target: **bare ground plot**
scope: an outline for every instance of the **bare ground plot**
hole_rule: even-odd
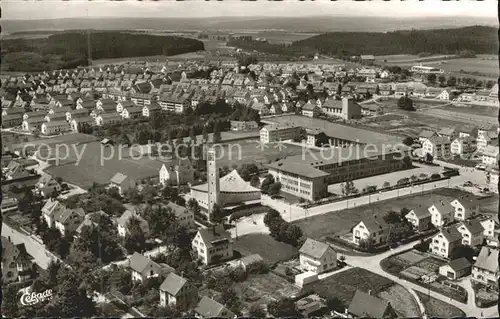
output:
[[[243,256],[254,254],[258,254],[265,260],[271,263],[274,263],[288,260],[297,256],[298,252],[298,249],[288,244],[277,241],[269,235],[265,234],[249,234],[237,238],[234,242],[234,250],[238,251]]]
[[[326,236],[342,235],[349,232],[360,220],[373,218],[376,213],[379,217],[390,211],[399,211],[403,208],[410,209],[419,205],[423,207],[428,207],[441,200],[449,201],[469,193],[456,189],[449,189],[443,188],[430,192],[426,192],[422,194],[411,195],[373,203],[369,206],[362,206],[315,216],[292,222],[301,228],[305,237],[320,239]],[[492,197],[480,200],[479,203],[481,210],[489,210],[494,211],[498,205],[498,197]]]
[[[421,301],[424,305],[428,317],[448,318],[457,317],[464,317],[467,315],[463,311],[454,306],[435,298],[429,296],[416,290],[416,292]]]
[[[339,298],[347,308],[355,293],[358,289],[366,293],[370,291],[372,294],[390,302],[401,317],[411,316],[412,317],[419,316],[418,306],[410,293],[404,288],[396,284],[392,281],[362,268],[352,268],[326,278],[318,282],[312,283],[303,288],[303,292],[314,292],[325,298]]]

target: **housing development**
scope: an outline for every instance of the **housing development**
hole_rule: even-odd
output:
[[[498,86],[494,78],[445,68],[456,59],[484,59],[457,42],[458,53],[436,52],[404,57],[363,51],[335,56],[322,52],[284,61],[268,52],[273,44],[265,37],[218,30],[167,35],[163,41],[173,41],[179,52],[164,44],[162,55],[92,59],[117,44],[111,40],[108,48],[92,48],[92,37],[136,37],[140,32],[88,33],[88,55],[83,61],[64,68],[20,70],[0,75],[2,111],[2,313],[8,317],[171,317],[223,318],[247,317],[393,318],[402,317],[498,317],[499,243],[500,222],[498,217],[499,127],[495,117],[499,107]],[[154,48],[156,42],[147,35],[136,45]],[[19,43],[40,43],[44,41],[19,37]],[[15,42],[7,42],[10,53],[16,52]],[[295,45],[282,45],[280,50],[293,50]],[[66,34],[62,31],[43,45]],[[62,58],[70,62],[72,51]],[[211,46],[224,42],[224,48]]]

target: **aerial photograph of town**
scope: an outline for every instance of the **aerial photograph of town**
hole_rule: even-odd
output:
[[[8,318],[60,317],[65,318],[340,318],[498,318],[500,239],[499,202],[499,62],[498,1],[299,2],[249,1],[149,1],[8,1],[2,1],[0,85],[1,109],[1,316]]]

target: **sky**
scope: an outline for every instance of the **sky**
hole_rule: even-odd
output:
[[[472,16],[493,18],[497,16],[498,0],[488,0],[482,1],[470,0],[452,1],[430,0],[420,1],[414,0],[400,1],[394,0],[386,2],[379,0],[356,2],[349,0],[341,0],[333,2],[326,0],[307,1],[287,0],[280,2],[275,2],[262,0],[254,1],[229,0],[219,1],[188,0],[180,2],[170,0],[162,1],[144,1],[74,0],[65,1],[57,0],[26,1],[16,0],[2,0],[2,18],[8,20],[24,20],[96,17],[153,17],[157,18],[176,17],[188,18],[201,17],[231,17],[240,16],[265,17],[280,16],[284,17],[329,15],[333,16],[338,15],[394,17],[459,16]]]

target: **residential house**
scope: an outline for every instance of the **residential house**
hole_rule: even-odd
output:
[[[457,129],[459,136],[460,137],[466,137],[471,136],[475,138],[478,136],[478,128],[473,126],[462,126]]]
[[[136,219],[139,221],[141,228],[142,229],[144,233],[149,233],[149,227],[147,221],[143,218],[136,212],[128,209],[123,212],[123,213],[117,220],[117,225],[118,235],[121,237],[125,237],[128,233],[128,224],[131,219]]]
[[[434,138],[427,139],[422,143],[423,155],[428,154],[432,155],[434,159],[449,159],[451,155],[451,143],[449,139],[445,137],[432,137]]]
[[[41,133],[45,135],[53,135],[65,133],[71,131],[71,128],[69,123],[63,120],[64,121],[54,121],[43,123],[41,126]]]
[[[32,278],[33,272],[33,258],[27,251],[24,243],[14,244],[11,240],[10,236],[7,238],[1,235],[1,253],[2,251],[1,259],[2,281],[4,285],[16,282],[24,282]]]
[[[66,207],[61,207],[60,205],[59,209],[55,210],[53,214],[53,220],[55,228],[59,230],[61,234],[61,236],[65,236],[67,234],[71,234],[75,232],[78,227],[84,219],[85,215],[83,208],[70,209]]]
[[[194,238],[192,242],[193,249],[203,264],[207,265],[233,258],[233,244],[231,234],[224,229],[223,225],[218,225],[208,228],[200,229]]]
[[[30,117],[27,119],[22,121],[22,129],[25,131],[29,131],[40,130],[43,123],[45,123],[45,121],[43,117]]]
[[[194,214],[192,211],[182,206],[176,204],[172,202],[168,202],[165,206],[175,215],[177,220],[180,225],[185,227],[189,229],[195,227]]]
[[[135,251],[132,256],[129,258],[128,265],[131,270],[132,274],[131,274],[133,282],[139,281],[143,283],[148,279],[153,278],[159,277],[162,272],[161,266],[149,258]]]
[[[194,169],[191,163],[188,159],[180,159],[178,160],[174,160],[169,164],[163,164],[159,172],[159,180],[162,185],[168,185],[166,184],[177,185],[182,185],[194,182]]]
[[[498,133],[494,132],[489,132],[489,131],[482,134],[478,134],[478,136],[476,140],[477,150],[480,152],[482,152],[486,146],[490,145],[498,147]]]
[[[126,191],[128,190],[136,187],[136,181],[132,178],[119,172],[118,172],[111,178],[108,187],[111,188],[117,188],[120,194],[122,194]]]
[[[40,192],[45,189],[50,188],[57,192],[61,191],[62,188],[60,183],[50,175],[48,174],[42,174],[42,175],[35,185],[36,192]]]
[[[473,153],[476,149],[476,141],[473,137],[469,136],[467,137],[459,137],[453,140],[453,141],[450,146],[450,150],[451,154],[468,154]]]
[[[189,309],[197,297],[197,291],[195,287],[186,279],[171,272],[165,279],[160,286],[160,305],[164,307],[171,306],[182,311]]]
[[[486,237],[490,237],[490,238],[495,236],[500,226],[500,224],[498,221],[498,216],[499,215],[495,214],[490,216],[485,216],[479,220],[484,229],[483,235]]]
[[[46,122],[64,121],[67,121],[67,117],[65,113],[48,113],[44,118]]]
[[[436,227],[442,227],[453,221],[454,218],[455,208],[448,202],[441,200],[440,203],[432,205],[428,209],[431,215],[431,223]]]
[[[494,248],[486,247],[482,247],[482,248],[472,268],[472,281],[474,281],[492,287],[490,288],[498,289],[499,267],[498,261],[499,257],[499,250]]]
[[[452,90],[447,88],[447,89],[442,90],[440,94],[435,98],[443,100],[448,100],[452,99],[453,95],[453,94]]]
[[[405,217],[412,225],[417,231],[425,231],[430,229],[432,225],[431,221],[432,217],[432,216],[428,209],[425,209],[421,207],[417,207],[413,209],[409,212],[409,213],[405,215]]]
[[[387,96],[395,94],[394,93],[393,86],[389,83],[380,83],[379,86],[379,94],[383,96]],[[383,71],[382,74],[384,73]]]
[[[375,296],[371,295],[371,290],[367,293],[360,290],[357,290],[348,308],[347,312],[356,318],[396,318],[398,317],[395,311],[390,303]]]
[[[472,265],[465,257],[460,257],[462,258],[455,259],[451,261],[447,264],[440,267],[439,270],[439,274],[446,277],[451,280],[457,280],[463,277],[467,276],[471,273]]]
[[[353,227],[352,232],[353,237],[352,239],[355,244],[359,245],[365,242],[369,245],[377,245],[386,244],[389,233],[390,225],[385,222],[382,218],[375,216],[374,218],[361,221]]]
[[[3,173],[7,180],[15,180],[30,176],[31,175],[30,173],[19,161],[15,160],[11,160],[5,169]]]
[[[441,137],[445,137],[449,139],[450,140],[454,140],[458,133],[457,132],[454,128],[443,127],[437,134]]]
[[[136,108],[137,106],[135,103],[130,100],[126,100],[124,101],[119,101],[116,105],[116,111],[117,113],[121,113],[125,110],[123,109],[132,108]]]
[[[94,118],[90,116],[85,116],[87,117],[81,117],[73,119],[70,122],[70,126],[73,131],[81,133],[86,133],[85,128],[90,127],[91,127],[95,124],[95,120]]]
[[[499,160],[499,148],[494,146],[489,145],[485,147],[484,148],[481,153],[481,158],[482,164],[490,166],[497,166],[497,164]]]
[[[142,116],[143,114],[143,108],[141,107],[125,107],[121,113],[121,116],[125,119],[136,119]]]
[[[473,198],[468,195],[467,196],[463,196],[459,199],[455,199],[450,203],[454,208],[454,219],[463,221],[470,218],[474,217],[479,214],[479,205],[477,201]]]
[[[328,312],[328,308],[324,300],[319,295],[313,294],[315,295],[309,295],[296,301],[296,306],[298,311],[302,314],[303,318],[315,318],[320,317],[324,314]]]
[[[100,114],[95,117],[95,121],[97,126],[108,125],[106,124],[111,125],[119,123],[122,121],[122,116],[119,114],[114,113],[116,114],[103,113],[105,114]]]
[[[231,124],[231,130],[236,131],[243,131],[257,129],[258,127],[258,123],[254,121],[233,121],[232,119]]]
[[[312,117],[310,118],[315,117],[318,115],[316,109],[317,111],[317,106],[309,101],[309,102],[305,104],[302,108],[302,114],[303,116]]]
[[[158,103],[154,102],[148,105],[144,105],[142,109],[142,115],[145,117],[149,117],[154,115],[160,112],[161,111],[161,107]]]
[[[482,245],[484,238],[484,229],[481,223],[476,219],[473,219],[462,222],[456,229],[461,233],[462,237],[462,245],[474,247]]]
[[[337,253],[330,245],[308,238],[302,246],[299,251],[300,255],[299,259],[300,261],[300,266],[309,271],[312,271],[319,274],[325,272],[329,271],[336,268],[337,264]]]
[[[436,132],[427,130],[424,130],[419,134],[418,139],[421,144],[422,144],[427,140],[438,137],[439,136]]]
[[[446,258],[452,258],[454,254],[456,248],[460,245],[462,240],[462,236],[458,230],[454,227],[448,227],[450,228],[443,229],[437,234],[432,237],[432,241],[430,245],[431,252],[436,255]]]
[[[201,319],[216,318],[234,318],[235,314],[231,312],[231,311],[221,304],[206,296],[203,296],[194,310],[196,317]]]
[[[53,221],[54,213],[58,210],[64,208],[64,207],[57,199],[49,198],[45,203],[41,210],[41,217],[45,222],[49,228],[52,228],[54,223]]]
[[[23,114],[21,113],[17,113],[19,114],[2,115],[2,128],[10,128],[14,127],[21,126],[23,122]]]
[[[491,167],[487,167],[485,176],[485,180],[487,184],[489,187],[490,191],[494,192],[498,194],[499,175],[499,171],[497,167],[489,166]]]

